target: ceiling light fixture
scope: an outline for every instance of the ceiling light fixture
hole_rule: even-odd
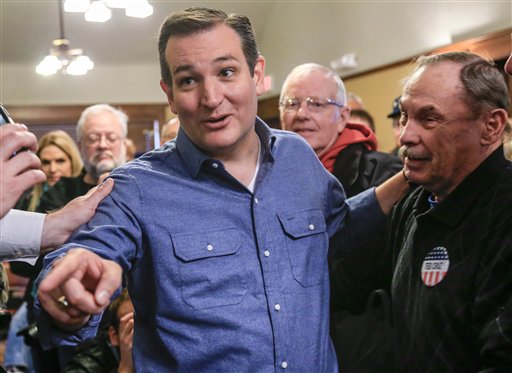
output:
[[[64,30],[63,11],[62,0],[59,0],[58,4],[59,10],[60,38],[52,41],[53,46],[50,50],[49,54],[36,66],[36,73],[43,75],[53,75],[59,70],[61,70],[63,74],[76,75],[85,75],[89,70],[93,69],[94,65],[91,59],[86,55],[84,53],[82,49],[70,49],[70,43],[65,37]]]
[[[85,12],[84,17],[86,21],[93,22],[106,22],[111,18],[112,14],[111,8],[124,9],[127,16],[139,18],[146,18],[153,14],[153,6],[146,0],[69,0],[65,0],[64,5],[65,12]]]

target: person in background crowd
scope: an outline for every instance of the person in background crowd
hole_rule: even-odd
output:
[[[179,118],[176,117],[171,119],[163,126],[162,125],[161,134],[161,143],[162,145],[176,137],[180,126],[180,123]]]
[[[136,155],[137,149],[132,139],[128,138],[127,138],[123,141],[125,142],[126,152],[126,160],[127,162],[132,160],[135,159]]]
[[[170,15],[161,27],[159,45],[162,80],[160,84],[167,97],[171,110],[181,118],[177,139],[113,171],[110,176],[116,181],[116,188],[90,223],[77,232],[66,245],[47,257],[38,292],[38,325],[44,345],[69,344],[96,334],[95,326],[111,296],[120,286],[123,271],[128,278],[128,287],[135,310],[133,360],[136,371],[162,372],[183,371],[275,371],[287,368],[306,371],[336,371],[337,363],[329,334],[329,279],[327,263],[329,237],[339,233],[345,243],[333,256],[361,245],[385,222],[385,214],[409,188],[402,174],[346,203],[340,183],[324,169],[309,146],[298,136],[289,132],[271,129],[257,117],[257,96],[264,92],[264,58],[258,53],[251,24],[247,17],[206,8],[189,8]]]
[[[367,267],[367,276],[390,288],[394,323],[394,345],[396,353],[396,372],[417,372],[512,371],[512,277],[510,269],[512,260],[512,164],[504,158],[502,142],[508,116],[509,96],[503,76],[491,62],[469,52],[450,52],[418,58],[416,69],[406,82],[400,100],[401,151],[406,179],[419,186],[399,202],[393,210],[388,228],[389,240],[387,250],[374,250],[374,261],[358,263]],[[338,285],[339,299],[349,303],[355,288],[364,294],[369,292],[360,276],[351,278],[355,285],[348,294]]]
[[[373,117],[364,109],[354,109],[350,111],[350,121],[353,122],[360,123],[365,125],[371,129],[373,133],[376,133],[376,131]]]
[[[346,94],[344,85],[338,75],[324,66],[312,63],[296,66],[289,74],[283,84],[280,96],[280,117],[282,128],[296,133],[302,136],[313,149],[325,168],[333,174],[343,185],[346,195],[350,197],[370,188],[379,185],[402,169],[402,164],[399,158],[376,151],[377,141],[374,133],[365,125],[349,121],[350,110],[346,105]]]
[[[46,133],[39,140],[37,154],[41,161],[41,170],[46,174],[46,182],[35,185],[28,193],[19,200],[15,207],[22,210],[31,211],[36,211],[42,194],[50,187],[54,185],[63,177],[76,177],[82,172],[83,164],[79,151],[73,139],[64,131],[59,130]]]
[[[132,358],[132,347],[134,323],[133,306],[126,288],[121,293],[109,306],[110,323],[107,333],[101,333],[92,340],[83,343],[77,347],[77,352],[67,365],[65,369],[65,373],[129,373],[134,372]]]
[[[364,109],[364,105],[363,101],[361,97],[352,92],[347,92],[349,93],[346,93],[347,98],[346,102],[346,106],[352,110],[359,109]]]
[[[400,142],[400,132],[401,130],[399,122],[400,114],[400,105],[399,107],[400,100],[400,96],[393,101],[393,105],[391,113],[386,116],[392,120],[393,138],[394,138],[395,146],[391,152],[394,155],[399,156]]]
[[[38,210],[42,212],[51,211],[62,206],[75,197],[85,194],[90,189],[98,184],[101,176],[126,162],[126,146],[125,141],[127,133],[128,117],[124,112],[106,104],[91,105],[83,111],[77,123],[76,132],[80,153],[85,167],[79,176],[70,178],[61,178],[55,185],[42,195]]]

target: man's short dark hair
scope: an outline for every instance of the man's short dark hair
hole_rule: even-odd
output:
[[[175,36],[188,36],[197,33],[207,31],[218,25],[224,24],[232,28],[239,36],[241,40],[242,49],[251,74],[253,75],[256,62],[259,55],[256,44],[254,31],[249,19],[246,16],[234,14],[227,14],[220,10],[201,7],[192,7],[184,10],[172,13],[164,22],[160,29],[159,42],[158,47],[162,80],[170,87],[172,86],[172,76],[165,54],[167,43],[170,37]]]
[[[502,75],[493,62],[485,59],[473,53],[460,51],[458,52],[450,52],[420,57],[417,61],[417,70],[425,66],[442,62],[453,62],[463,65],[460,74],[460,80],[463,86],[462,97],[471,111],[473,118],[477,118],[486,110],[500,109],[509,110],[509,97],[506,83]]]
[[[351,120],[357,122],[357,120],[353,120],[352,118],[354,117],[359,118],[366,120],[371,130],[375,133],[375,125],[373,117],[371,116],[369,112],[364,109],[354,109],[350,111],[351,116]]]

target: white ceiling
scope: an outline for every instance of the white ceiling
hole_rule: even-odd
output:
[[[294,66],[306,62],[315,62],[329,66],[330,61],[350,51],[357,54],[358,67],[348,71],[337,71],[344,77],[401,61],[452,43],[484,35],[512,27],[512,0],[482,0],[460,1],[430,0],[270,0],[185,1],[148,0],[154,7],[154,14],[146,19],[127,18],[122,10],[114,9],[112,19],[104,23],[90,23],[83,20],[83,14],[65,13],[65,34],[72,48],[83,48],[94,62],[96,67],[85,76],[76,77],[59,74],[44,78],[35,73],[35,66],[47,54],[53,40],[60,37],[57,0],[0,0],[0,101],[7,105],[56,104],[87,104],[97,102],[124,103],[149,103],[166,102],[159,86],[159,71],[156,40],[161,22],[173,11],[192,6],[201,5],[246,15],[252,20],[260,50],[266,59],[266,73],[274,78],[274,88],[267,94],[276,95],[286,75]]]
[[[83,13],[64,13],[64,29],[66,38],[70,41],[72,48],[82,48],[97,64],[123,64],[154,63],[157,55],[156,38],[160,25],[170,12],[192,5],[189,1],[150,1],[154,8],[153,16],[143,19],[127,17],[122,9],[112,9],[112,18],[104,23],[93,23],[85,21]],[[29,61],[37,62],[48,53],[52,40],[60,37],[58,3],[54,0],[49,1],[35,0],[0,0],[1,40],[1,62],[6,63],[25,63]],[[204,5],[242,14],[248,15],[257,31],[257,37],[261,38],[265,28],[266,15],[272,12],[275,1],[243,1],[231,2],[212,1],[200,3],[195,1],[194,5]]]

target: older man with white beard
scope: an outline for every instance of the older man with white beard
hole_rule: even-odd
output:
[[[83,195],[102,180],[101,176],[126,162],[126,147],[124,141],[127,135],[127,128],[128,116],[120,110],[106,104],[98,104],[86,108],[82,113],[77,123],[76,133],[80,151],[84,165],[84,169],[80,176],[72,178],[63,178],[42,196],[38,210],[44,212],[59,208],[77,196]]]

